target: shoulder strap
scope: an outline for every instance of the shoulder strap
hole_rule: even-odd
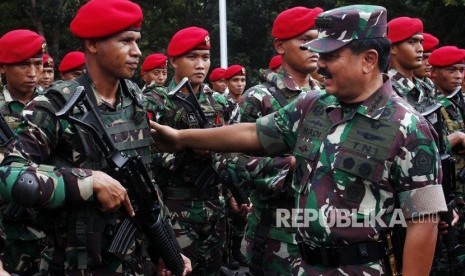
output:
[[[281,107],[287,106],[288,102],[283,93],[274,86],[268,82],[267,82],[263,84],[265,85],[265,86],[271,94],[277,100]]]

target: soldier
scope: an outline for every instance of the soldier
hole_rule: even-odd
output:
[[[237,64],[235,64],[228,67],[224,73],[223,77],[226,81],[229,92],[227,98],[229,100],[235,103],[238,103],[241,96],[245,90],[246,82],[246,71],[244,67]]]
[[[190,150],[179,154],[160,154],[153,160],[153,164],[156,169],[155,176],[163,193],[166,206],[170,214],[171,222],[176,236],[184,254],[194,261],[194,275],[215,275],[221,266],[223,256],[222,252],[225,241],[225,202],[222,193],[222,187],[212,166],[211,152],[205,151]],[[197,128],[207,125],[212,127],[221,126],[229,116],[227,112],[227,100],[221,95],[213,97],[213,92],[204,82],[206,76],[210,66],[210,40],[208,31],[202,28],[192,26],[180,30],[173,35],[167,49],[170,64],[174,69],[174,76],[166,89],[159,88],[152,93],[165,100],[164,110],[159,115],[155,115],[156,121],[178,129]],[[185,86],[179,91],[171,91],[184,77],[188,78],[194,94],[208,122],[201,122],[193,111],[185,106],[191,106],[193,101],[186,103],[189,92]],[[146,98],[151,96],[145,92]]]
[[[54,62],[53,58],[49,55],[45,53],[44,55],[43,53],[43,69],[42,73],[39,78],[39,83],[38,83],[42,89],[45,89],[49,87],[54,81]]]
[[[129,222],[134,212],[126,190],[117,180],[105,173],[109,169],[104,157],[91,136],[70,120],[62,118],[58,119],[55,114],[71,96],[78,86],[84,86],[86,95],[100,112],[100,116],[118,149],[128,154],[139,154],[145,165],[149,164],[151,142],[145,112],[139,101],[140,89],[128,79],[134,75],[141,53],[138,47],[143,14],[140,7],[135,3],[125,0],[102,1],[94,0],[86,3],[78,11],[70,25],[71,32],[83,41],[87,73],[76,80],[66,81],[53,86],[30,102],[25,108],[22,114],[24,118],[17,131],[17,138],[7,150],[1,168],[2,198],[32,207],[45,208],[40,210],[41,224],[48,235],[48,246],[42,254],[42,273],[54,275],[90,275],[152,275],[154,266],[148,256],[145,235],[133,227],[123,227],[124,222]],[[115,251],[110,251],[109,246],[122,234],[129,238]],[[75,107],[72,115],[79,118],[83,114]],[[189,263],[186,258],[186,272],[190,270]],[[124,230],[135,231],[133,236]]]
[[[226,80],[224,79],[223,75],[226,70],[226,69],[220,67],[213,69],[210,74],[209,77],[210,83],[211,81],[212,90],[217,93],[224,94],[227,88]]]
[[[43,63],[43,52],[45,48],[45,39],[35,32],[28,30],[14,30],[5,34],[0,40],[0,69],[6,80],[6,84],[0,96],[0,111],[11,129],[16,130],[20,122],[23,109],[27,103],[37,95],[38,89],[38,80],[42,73]],[[6,231],[7,239],[2,256],[5,268],[11,272],[22,274],[33,274],[39,271],[40,254],[45,246],[45,234],[38,225],[36,219],[37,215],[35,211],[15,208],[15,203],[1,205],[3,221]],[[1,151],[3,160],[3,147]]]
[[[420,79],[425,82],[430,86],[434,86],[430,78],[431,72],[431,66],[428,61],[430,55],[431,55],[432,51],[436,49],[439,43],[439,41],[436,37],[432,35],[427,33],[423,33],[423,36],[424,40],[422,46],[423,46],[423,50],[422,63],[421,67],[414,69],[414,76]]]
[[[256,123],[238,124],[217,129],[179,131],[151,122],[155,143],[163,149],[175,151],[185,148],[193,148],[214,150],[253,151],[266,150],[269,155],[291,150],[296,158],[293,176],[293,187],[298,195],[296,213],[288,214],[289,222],[292,215],[298,228],[302,261],[296,268],[293,275],[388,275],[389,266],[384,261],[386,251],[381,241],[394,216],[402,214],[396,223],[406,223],[407,233],[404,249],[402,274],[407,275],[428,275],[431,265],[437,233],[436,217],[438,212],[447,210],[440,184],[441,180],[440,166],[435,134],[428,122],[392,91],[392,84],[382,73],[389,63],[389,42],[386,38],[386,9],[380,6],[354,5],[335,9],[322,13],[315,22],[320,31],[318,39],[308,42],[305,47],[321,54],[318,64],[325,77],[326,93],[302,93],[298,99],[277,112],[258,119]],[[347,224],[342,225],[334,221],[345,216]],[[369,217],[375,215],[378,219],[370,222]],[[278,219],[274,223],[284,222]]]
[[[159,86],[164,86],[167,79],[167,56],[161,53],[155,53],[147,56],[144,61],[141,67],[141,75],[145,83],[142,89],[143,91],[147,87],[154,85]]]
[[[465,62],[464,64],[465,51],[454,46],[443,46],[433,51],[429,57],[431,66],[431,77],[436,89],[437,100],[442,106],[440,111],[446,126],[446,134],[465,131],[464,117],[465,115],[465,103],[460,88],[464,78]],[[457,148],[453,148],[451,152],[455,160],[455,170],[451,173],[455,173],[455,183],[448,183],[452,187],[445,187],[446,190],[453,194],[451,203],[454,209],[458,210],[459,216],[461,219],[457,227],[458,231],[451,231],[450,235],[456,235],[453,239],[457,244],[452,244],[453,251],[447,252],[448,242],[447,237],[441,237],[445,246],[438,245],[436,252],[435,262],[433,264],[432,275],[442,275],[446,274],[455,275],[464,270],[465,251],[463,246],[465,242],[463,235],[464,231],[464,219],[465,208],[464,197],[465,193],[464,182],[464,176],[459,175],[465,167],[465,161],[463,157],[463,148]],[[443,181],[443,186],[448,184]],[[451,190],[455,185],[455,190]]]
[[[419,18],[399,17],[391,20],[388,24],[388,37],[391,42],[390,59],[390,67],[388,74],[391,78],[394,91],[400,96],[406,99],[410,105],[419,112],[425,112],[436,104],[435,93],[434,87],[414,76],[414,70],[421,67],[423,55],[423,49],[422,45],[423,41],[423,24]],[[462,132],[454,132],[447,135],[448,150],[458,145],[465,146],[465,134]]]
[[[235,155],[225,154],[217,162],[220,174],[230,175],[238,185],[247,190],[251,190],[250,200],[254,206],[251,213],[248,217],[248,224],[245,235],[246,245],[246,256],[250,271],[255,275],[290,275],[299,254],[295,238],[296,228],[280,228],[274,227],[273,220],[276,216],[276,209],[292,210],[295,198],[291,185],[292,177],[287,177],[293,158],[289,153],[278,157],[270,158],[259,155],[253,157],[246,155]],[[282,69],[278,74],[270,70],[260,70],[264,82],[248,89],[241,100],[240,107],[240,122],[254,122],[259,118],[276,111],[295,99],[300,93],[318,89],[309,73],[317,70],[318,54],[300,49],[301,44],[317,37],[318,32],[315,28],[315,19],[323,10],[318,8],[295,7],[282,12],[276,17],[272,30],[274,48],[282,58]]]
[[[82,75],[84,71],[85,61],[85,56],[83,52],[77,51],[73,51],[66,54],[61,61],[58,69],[60,73],[62,80],[66,81],[67,80],[72,80]]]
[[[282,56],[278,54],[272,57],[269,62],[268,69],[269,69],[275,72],[275,73],[279,73],[280,72],[282,68],[281,69],[282,60]]]

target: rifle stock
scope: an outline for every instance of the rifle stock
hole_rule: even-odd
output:
[[[139,155],[131,157],[119,151],[106,131],[98,110],[87,97],[83,87],[79,86],[69,101],[61,110],[56,113],[56,117],[65,118],[74,123],[91,132],[102,151],[108,164],[112,171],[110,174],[122,184],[127,189],[130,200],[135,212],[134,223],[147,237],[151,246],[149,250],[149,255],[155,263],[160,255],[169,270],[175,275],[182,275],[184,268],[184,263],[181,256],[181,250],[177,241],[171,228],[162,217],[158,198],[158,194],[155,189],[155,183],[150,177]],[[70,111],[76,107],[85,112],[81,120],[70,115]],[[114,251],[118,251],[128,241],[117,241],[115,246]],[[126,237],[131,236],[129,233]],[[130,229],[129,225],[126,229]]]

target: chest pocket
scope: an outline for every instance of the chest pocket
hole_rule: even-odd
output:
[[[312,174],[316,167],[320,153],[320,149],[325,138],[331,126],[331,122],[324,111],[322,105],[317,105],[307,115],[299,128],[299,132],[297,138],[296,145],[293,152],[296,159],[296,163],[294,172],[293,187],[295,191],[300,193],[304,192],[305,188],[311,178]]]
[[[342,143],[340,149],[335,157],[334,164],[334,179],[350,180],[348,181],[338,181],[338,189],[342,197],[348,204],[352,203],[356,206],[361,203],[368,185],[380,182],[384,172],[392,161],[388,160],[391,146],[395,141],[395,137],[398,131],[398,124],[385,122],[371,119],[363,116],[356,116],[351,124],[354,125],[350,130],[347,136]]]

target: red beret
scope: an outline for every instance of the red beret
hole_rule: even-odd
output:
[[[197,27],[193,26],[179,30],[172,38],[168,46],[167,52],[169,56],[174,57],[182,55],[194,49],[210,50],[210,39],[208,31],[204,29]]]
[[[54,65],[54,61],[51,56],[47,54],[43,54],[43,67],[52,67],[53,69]]]
[[[159,53],[153,53],[155,54],[148,55],[145,59],[141,67],[142,72],[143,71],[149,71],[156,68],[167,68],[167,58],[168,57],[163,54]]]
[[[235,76],[240,75],[246,75],[246,71],[244,67],[240,65],[235,64],[230,66],[224,71],[223,78],[227,79],[226,80],[230,79]]]
[[[143,16],[140,6],[128,0],[91,0],[81,7],[72,21],[70,25],[71,32],[77,37],[84,39],[98,38],[110,36],[125,30],[131,29],[140,30]]]
[[[437,48],[439,41],[436,37],[428,33],[423,33],[424,42],[423,43],[423,51],[426,52],[430,52]]]
[[[403,17],[395,18],[388,22],[388,34],[387,36],[391,43],[401,42],[409,38],[418,33],[423,33],[423,24],[421,20],[417,18]]]
[[[218,67],[218,68],[213,69],[210,74],[209,79],[212,82],[218,81],[219,79],[223,78],[224,73],[226,70],[226,69]]]
[[[274,55],[276,56],[272,57],[269,63],[268,68],[272,70],[273,70],[279,67],[280,65],[281,67],[282,61],[282,56],[280,55]]]
[[[273,25],[272,32],[272,37],[280,39],[290,39],[295,37],[315,27],[315,20],[318,15],[324,11],[321,8],[317,7],[313,9],[308,8],[299,6],[299,7],[290,8],[280,13],[276,18]]]
[[[7,64],[18,63],[26,60],[33,57],[38,54],[43,52],[46,46],[44,37],[41,36],[35,32],[29,30],[21,29],[17,29],[9,32],[3,35],[0,39],[0,63]]]
[[[85,63],[85,56],[83,52],[77,51],[73,51],[68,53],[63,57],[63,58],[59,66],[58,71],[62,73],[74,70],[82,69],[84,67]]]
[[[443,46],[433,51],[430,56],[428,60],[431,65],[435,67],[444,67],[459,63],[463,63],[465,58],[465,50],[457,48],[458,47],[452,46]]]

